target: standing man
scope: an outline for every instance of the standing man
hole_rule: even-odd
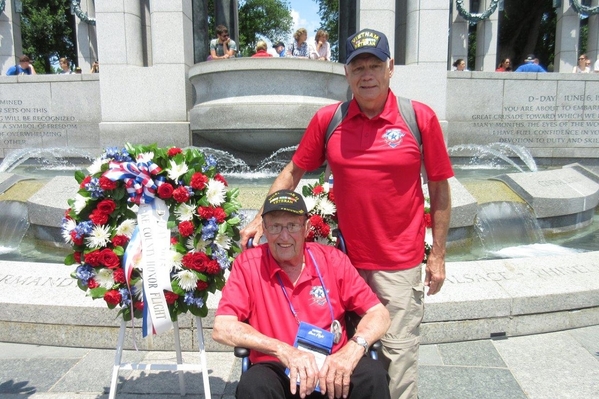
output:
[[[520,65],[515,71],[516,72],[530,72],[545,73],[546,71],[544,68],[539,65],[539,60],[533,55],[535,54],[529,54],[525,60],[524,64]]]
[[[223,290],[214,322],[213,337],[217,342],[232,346],[249,347],[252,366],[241,377],[235,398],[285,399],[297,394],[301,397],[324,398],[318,393],[311,394],[317,388],[329,398],[371,399],[389,399],[387,372],[380,362],[365,356],[369,346],[381,337],[389,326],[389,313],[353,267],[345,254],[330,246],[304,242],[309,229],[306,206],[301,194],[288,190],[280,190],[268,196],[263,207],[263,226],[268,243],[246,251],[236,258],[232,271]],[[346,332],[345,315],[347,311],[355,312],[362,317],[352,338],[348,339]]]
[[[279,57],[285,57],[286,50],[285,45],[283,42],[279,41],[273,46],[277,53]]]
[[[235,42],[229,36],[228,28],[223,25],[217,25],[216,30],[217,38],[210,41],[210,56],[207,58],[212,60],[234,58],[237,51],[237,46]]]
[[[327,160],[334,174],[335,196],[339,226],[344,235],[350,260],[388,309],[391,317],[391,325],[382,340],[384,357],[389,364],[390,390],[392,399],[417,398],[417,365],[419,342],[419,328],[424,312],[423,300],[424,286],[428,286],[428,295],[439,293],[445,278],[445,249],[451,209],[449,179],[453,173],[438,119],[430,107],[418,102],[412,102],[422,139],[422,154],[427,173],[431,210],[433,245],[426,266],[426,274],[423,285],[421,271],[424,249],[424,199],[420,174],[421,164],[421,149],[399,112],[396,97],[389,87],[394,68],[385,34],[371,29],[364,29],[347,39],[345,74],[353,94],[346,116],[334,131],[325,147],[325,133],[338,104],[325,106],[312,118],[292,160],[277,177],[270,190],[294,189],[306,171],[317,169]],[[242,232],[242,246],[253,236],[256,241],[263,234],[259,215]]]
[[[10,76],[19,75],[36,75],[36,71],[30,61],[29,56],[24,55],[19,58],[19,64],[13,66],[8,69],[6,75]]]

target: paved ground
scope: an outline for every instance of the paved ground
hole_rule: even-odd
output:
[[[497,340],[486,340],[422,346],[421,350],[420,369],[420,399],[526,399],[599,398],[599,325],[567,331]],[[0,399],[107,399],[115,351],[111,350],[53,347],[5,343],[0,343]],[[117,399],[180,399],[178,376],[168,371],[120,371]],[[207,356],[212,398],[232,399],[239,376],[239,363],[230,352],[210,352]],[[125,351],[123,361],[151,363],[171,363],[175,361],[174,352],[143,352]],[[200,372],[185,372],[187,397],[204,398],[202,378]],[[184,363],[199,363],[199,353],[184,352]]]

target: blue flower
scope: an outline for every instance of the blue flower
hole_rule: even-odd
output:
[[[202,168],[202,172],[205,172],[214,167],[216,167],[217,163],[216,158],[212,155],[208,155],[206,158],[206,163]]]
[[[112,159],[119,162],[129,162],[133,161],[133,160],[127,150],[124,148],[120,150],[116,147],[108,147],[110,148],[106,148],[106,152],[102,155],[102,159]]]
[[[222,248],[215,245],[213,245],[213,255],[216,259],[222,269],[226,269],[230,267],[231,263],[229,259],[226,251]]]
[[[189,306],[195,305],[195,306],[199,308],[203,307],[204,303],[203,299],[201,298],[195,298],[192,291],[189,291],[185,293],[184,302]]]
[[[103,197],[104,190],[100,187],[99,180],[98,178],[92,178],[89,183],[85,184],[85,187],[87,191],[91,193],[91,197],[94,199],[98,199],[102,197]]]
[[[93,267],[87,264],[83,264],[83,265],[78,266],[75,273],[77,277],[83,284],[87,285],[90,279],[91,279],[96,276]]]
[[[76,239],[80,239],[84,236],[89,234],[92,232],[94,225],[92,224],[94,223],[89,220],[82,222],[77,225],[74,230],[76,234]]]
[[[131,301],[129,292],[127,288],[120,288],[119,291],[121,295],[121,306],[123,306],[125,307],[130,305]]]
[[[213,218],[208,219],[202,228],[202,237],[201,237],[203,241],[207,241],[214,238],[216,233],[218,232],[218,225],[215,217],[211,217]]]

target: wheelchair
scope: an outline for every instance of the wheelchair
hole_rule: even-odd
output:
[[[251,365],[249,357],[250,349],[243,347],[234,347],[234,354],[236,357],[241,359],[241,369],[242,373],[246,372]],[[348,339],[354,335],[356,327],[359,321],[359,316],[352,312],[346,313],[346,327]],[[371,359],[378,360],[378,354],[383,346],[379,339],[370,346],[368,353]],[[345,241],[341,233],[338,229],[334,229],[333,234],[337,239],[337,248],[346,254],[346,246]],[[249,248],[253,247],[253,240],[250,238],[247,245]]]

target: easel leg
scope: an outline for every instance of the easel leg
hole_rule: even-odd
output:
[[[196,316],[196,324],[198,339],[198,344],[200,356],[200,360],[202,369],[203,382],[204,388],[205,399],[211,399],[211,394],[209,380],[207,362],[203,336],[203,329],[202,322],[200,317]]]
[[[121,364],[123,347],[126,329],[126,325],[124,320],[121,320],[121,323],[117,345],[114,363],[109,394],[109,399],[115,399],[116,395],[117,389],[118,376]]]
[[[174,340],[176,352],[177,364],[182,365],[183,364],[181,350],[178,322],[173,322],[174,330]],[[184,377],[184,371],[179,369],[178,373],[181,396],[186,396],[186,391]]]

